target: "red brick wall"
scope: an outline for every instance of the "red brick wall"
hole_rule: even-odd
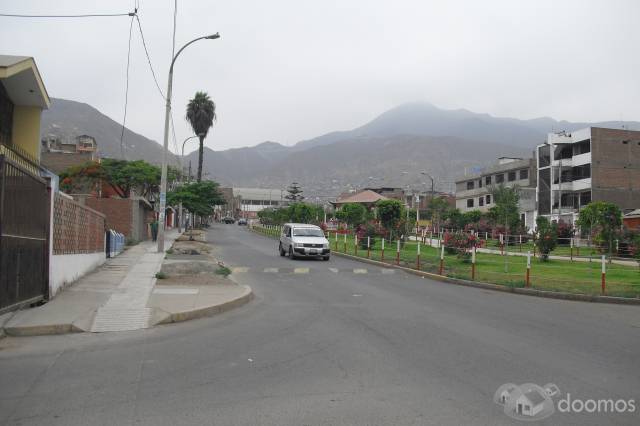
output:
[[[106,216],[107,227],[125,235],[126,237],[131,238],[132,236],[132,200],[128,199],[110,198],[97,198],[89,197],[85,199],[85,204],[93,209],[102,213]]]
[[[60,194],[56,194],[54,202],[53,245],[53,255],[66,254],[78,254],[103,252],[105,248],[105,217],[100,213]]]

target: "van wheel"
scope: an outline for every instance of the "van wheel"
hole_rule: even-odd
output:
[[[323,261],[329,261],[330,257],[331,256],[324,256],[323,259]]]
[[[281,243],[280,243],[278,248],[280,256],[284,257],[286,254],[286,253],[283,249]]]
[[[291,245],[289,248],[289,253],[288,251],[289,258],[293,260],[294,258],[295,260],[294,250],[293,252],[293,248]]]

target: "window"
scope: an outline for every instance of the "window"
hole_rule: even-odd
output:
[[[540,168],[549,166],[550,164],[550,146],[548,145],[544,145],[538,148],[538,158],[539,166]]]
[[[484,197],[480,197],[478,200],[479,206],[484,206]]]
[[[496,183],[503,183],[504,181],[504,175],[502,174],[498,174],[500,175],[496,175]]]
[[[482,179],[479,179],[478,182],[478,188],[482,188],[483,184],[483,183]]]
[[[579,200],[580,206],[584,207],[584,206],[588,205],[591,201],[591,192],[584,192],[579,194]]]
[[[471,190],[474,189],[474,182],[472,181],[468,181],[467,184],[467,190]]]
[[[590,139],[586,139],[588,140],[581,141],[577,143],[573,144],[573,155],[578,155],[591,152],[590,151]]]
[[[521,169],[519,173],[520,177],[519,175],[520,180],[527,179],[528,179],[528,169]]]
[[[467,207],[469,208],[474,207],[474,199],[467,199]]]
[[[591,177],[590,170],[590,164],[584,164],[586,165],[577,166],[572,168],[571,171],[573,179],[574,180],[589,178]]]
[[[486,176],[485,179],[485,185],[490,185],[492,181],[491,176]]]
[[[486,195],[486,203],[487,205],[491,204],[491,195]]]
[[[510,171],[512,172],[508,172],[508,181],[511,182],[516,180],[516,172],[514,171]]]

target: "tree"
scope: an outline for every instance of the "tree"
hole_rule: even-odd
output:
[[[512,187],[508,187],[501,183],[500,185],[491,187],[489,190],[493,198],[495,205],[489,209],[489,216],[493,221],[495,225],[503,224],[507,234],[513,229],[518,227],[520,223],[520,217],[518,204],[519,202],[519,190],[517,186]]]
[[[206,216],[210,215],[215,205],[221,205],[226,202],[218,190],[218,183],[211,181],[205,181],[203,182],[194,182],[185,184],[178,187],[167,194],[167,200],[169,205],[175,205],[181,202],[185,208],[195,215],[202,216]]]
[[[435,230],[439,231],[441,222],[446,219],[447,214],[452,208],[445,198],[441,197],[435,197],[430,200],[428,205],[427,212],[428,216],[431,218],[432,226],[436,225],[435,226]]]
[[[284,198],[292,202],[300,202],[304,200],[304,196],[302,194],[303,192],[300,186],[297,182],[292,182],[292,183],[287,189],[288,194]]]
[[[203,142],[217,117],[216,114],[216,106],[207,93],[198,91],[193,98],[187,103],[186,119],[190,124],[195,134],[198,135],[199,141],[198,167],[197,172],[197,180],[199,183],[202,179],[203,152]]]
[[[590,237],[594,234],[594,238],[598,244],[608,246],[609,258],[612,254],[614,236],[620,228],[622,223],[622,213],[619,207],[613,203],[598,201],[590,203],[580,211],[577,223],[581,228],[588,228]]]
[[[391,199],[379,200],[376,204],[379,219],[382,226],[388,233],[390,239],[393,239],[399,235],[399,226],[404,218],[405,214],[405,207],[399,200]]]
[[[548,260],[549,254],[557,245],[558,232],[557,231],[557,223],[550,223],[546,217],[542,216],[538,216],[536,219],[536,238],[535,243],[541,255],[541,260],[545,262]]]
[[[316,218],[323,217],[323,211],[321,207],[311,204],[299,202],[291,205],[287,208],[289,216],[289,220],[292,222],[301,223],[312,223],[316,222]]]
[[[348,224],[349,226],[354,228],[365,223],[368,218],[368,212],[365,206],[361,204],[357,203],[347,203],[342,206],[342,208],[336,212],[336,218]]]

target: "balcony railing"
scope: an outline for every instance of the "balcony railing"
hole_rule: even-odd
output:
[[[0,154],[11,160],[35,176],[40,176],[40,172],[42,169],[38,160],[22,149],[14,145],[10,145],[0,144]]]

